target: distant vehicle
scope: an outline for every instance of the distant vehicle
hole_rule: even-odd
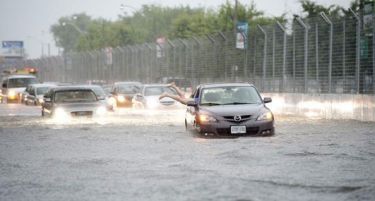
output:
[[[95,94],[99,100],[100,101],[105,105],[108,111],[112,111],[114,110],[112,102],[110,100],[111,97],[110,94],[106,93],[103,88],[102,86],[96,85],[82,85],[82,87],[88,88],[93,90]]]
[[[272,112],[267,108],[265,104],[271,102],[271,98],[265,98],[262,100],[260,95],[257,90],[253,85],[246,83],[230,83],[228,84],[207,84],[198,86],[192,97],[195,99],[187,103],[187,109],[185,119],[185,126],[187,130],[203,135],[232,136],[242,136],[246,135],[255,136],[266,136],[273,135],[275,131],[274,126],[274,118]]]
[[[159,99],[160,95],[164,93],[172,94],[177,96],[177,92],[171,87],[165,84],[148,84],[143,86],[139,93],[138,93],[134,96],[133,101],[134,108],[139,109],[169,109],[181,107],[182,105],[178,102],[170,98],[166,97],[160,100]]]
[[[140,92],[141,86],[142,88],[142,83],[138,82],[117,82],[115,83],[114,83],[111,91],[113,103],[116,107],[132,107],[132,100],[134,95]]]
[[[44,101],[43,96],[47,93],[50,88],[56,87],[56,85],[50,84],[32,84],[28,86],[25,91],[26,95],[24,99],[25,104],[28,105],[41,105]]]
[[[98,99],[93,90],[86,87],[74,86],[67,86],[63,87],[58,87],[50,89],[44,96],[44,102],[42,105],[42,116],[50,116],[60,121],[64,121],[71,118],[78,117],[100,117],[106,114],[107,110],[105,104]]]
[[[14,75],[10,75],[4,78],[3,77],[2,84],[1,94],[2,98],[2,102],[11,103],[20,103],[21,99],[20,95],[26,88],[29,84],[33,84],[38,83],[38,82],[37,78],[33,75],[21,75],[18,74]]]

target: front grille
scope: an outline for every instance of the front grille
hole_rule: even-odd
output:
[[[250,120],[251,116],[252,115],[241,115],[241,120],[238,121],[234,120],[234,116],[223,116],[224,119],[230,122],[239,123]]]
[[[259,129],[259,127],[246,127],[246,134],[245,133],[243,134],[231,134],[231,128],[220,128],[216,129],[219,135],[255,135],[258,133]]]
[[[93,114],[93,112],[91,111],[78,111],[76,112],[71,112],[71,114],[73,117],[84,116],[92,116]]]

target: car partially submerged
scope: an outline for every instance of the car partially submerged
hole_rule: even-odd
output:
[[[147,84],[142,86],[142,88],[139,93],[138,93],[134,96],[133,101],[134,108],[139,109],[176,109],[182,106],[179,102],[168,97],[163,98],[159,100],[160,95],[164,93],[172,94],[173,95],[177,95],[177,92],[170,86],[166,84]]]
[[[266,104],[272,101],[271,98],[266,98],[262,99],[256,88],[252,84],[244,83],[228,83],[224,84],[206,84],[198,86],[192,96],[193,100],[187,102],[187,109],[185,117],[185,125],[187,130],[192,131],[201,135],[232,136],[267,136],[274,135],[275,131],[274,124],[274,116]]]
[[[58,120],[64,121],[71,118],[78,117],[101,117],[105,115],[107,111],[106,105],[101,102],[96,95],[92,89],[86,87],[78,86],[68,86],[66,87],[58,87],[50,89],[44,96],[44,102],[42,105],[42,116],[50,116]]]
[[[116,82],[115,84],[114,82],[111,92],[113,105],[116,107],[132,107],[132,100],[135,94],[139,93],[142,86],[143,85],[139,82]]]
[[[56,87],[56,85],[54,84],[46,84],[42,83],[44,84],[32,84],[27,87],[25,91],[25,94],[24,101],[26,105],[41,105],[44,101],[43,96],[47,93],[50,88]]]

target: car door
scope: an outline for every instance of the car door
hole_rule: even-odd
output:
[[[33,104],[35,104],[36,96],[36,91],[35,93],[36,89],[35,87],[31,87],[29,92],[28,99],[28,103]]]

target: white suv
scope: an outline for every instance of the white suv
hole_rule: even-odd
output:
[[[2,102],[10,103],[13,102],[17,103],[22,101],[20,99],[20,94],[24,91],[29,84],[33,84],[38,83],[38,81],[36,77],[32,75],[12,75],[5,77],[2,81],[2,86],[1,84],[2,90],[1,89]]]

